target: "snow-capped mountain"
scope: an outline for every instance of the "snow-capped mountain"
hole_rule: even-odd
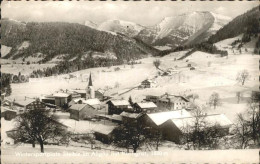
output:
[[[97,24],[93,23],[95,22],[89,21],[85,21],[84,25],[95,29],[96,27],[97,29]]]
[[[126,21],[118,20],[109,20],[102,23],[98,26],[98,29],[104,31],[109,31],[121,33],[131,37],[138,35],[139,32],[145,28],[145,27],[142,26],[135,23]]]
[[[175,47],[181,44],[189,44],[195,42],[200,42],[208,38],[230,21],[231,19],[228,17],[205,11],[195,11],[197,12],[192,12],[179,15],[171,17],[164,18],[161,22],[155,25],[150,27],[146,27],[135,23],[119,20],[109,20],[102,23],[96,28],[103,31],[108,31],[120,33],[132,37],[136,37],[140,39],[145,42],[154,46],[166,46]]]

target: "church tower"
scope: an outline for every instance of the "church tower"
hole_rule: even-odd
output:
[[[86,100],[89,99],[94,99],[95,97],[95,91],[93,86],[92,81],[91,73],[90,73],[88,85],[86,89]]]

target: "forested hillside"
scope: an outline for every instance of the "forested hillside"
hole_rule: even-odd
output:
[[[115,54],[118,61],[137,59],[149,54],[156,55],[159,51],[141,42],[123,35],[101,31],[79,24],[57,22],[45,23],[34,23],[36,22],[23,23],[6,19],[2,19],[1,22],[1,44],[12,48],[11,52],[4,57],[14,59],[27,57],[37,53],[43,54],[43,58],[41,62],[49,61],[58,55],[65,54],[65,61],[85,54],[90,52],[111,53]],[[28,46],[20,48],[24,41],[28,42]]]
[[[212,43],[215,43],[222,40],[235,37],[241,34],[245,34],[243,36],[243,40],[246,41],[247,41],[251,38],[249,37],[256,37],[259,31],[259,21],[260,15],[259,6],[237,17],[230,22],[221,29],[214,35],[210,37],[208,41]]]

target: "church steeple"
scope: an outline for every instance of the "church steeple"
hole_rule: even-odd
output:
[[[90,73],[88,85],[86,89],[86,100],[89,99],[94,99],[95,97],[95,93],[94,86],[93,86],[91,73]]]
[[[90,73],[88,86],[94,86],[92,84],[92,80],[91,73]]]

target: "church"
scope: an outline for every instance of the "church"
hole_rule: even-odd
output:
[[[95,91],[94,87],[92,83],[92,78],[91,73],[90,73],[88,85],[86,89],[86,100],[90,99],[94,99],[95,97]]]

